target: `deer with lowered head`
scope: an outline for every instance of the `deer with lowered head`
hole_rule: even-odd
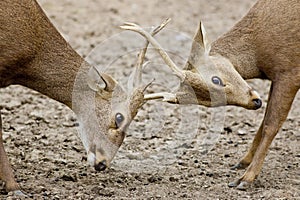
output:
[[[90,164],[94,167],[96,171],[101,171],[108,167],[118,149],[124,140],[126,128],[127,128],[137,113],[139,108],[144,104],[144,92],[147,86],[142,86],[141,81],[141,70],[148,43],[147,41],[139,56],[138,60],[134,73],[133,79],[134,84],[130,92],[125,92],[119,84],[109,75],[90,65],[78,54],[73,49],[64,39],[53,25],[35,0],[5,0],[0,2],[0,48],[0,87],[6,87],[13,84],[18,84],[35,90],[66,105],[72,109],[78,117],[80,137],[88,154],[87,158]],[[22,195],[19,185],[15,180],[14,175],[3,145],[2,132],[2,123],[0,118],[0,178],[5,184],[6,191]],[[153,35],[162,29],[168,22],[167,20],[151,32]]]
[[[228,185],[244,190],[254,181],[261,171],[269,146],[286,119],[294,99],[300,87],[300,19],[299,15],[300,5],[299,0],[258,0],[245,16],[226,33],[211,44],[209,44],[202,22],[195,34],[189,58],[183,70],[177,67],[157,41],[140,27],[132,23],[128,23],[121,27],[125,29],[135,31],[143,35],[157,50],[167,64],[181,80],[180,87],[176,93],[157,93],[146,95],[150,99],[161,98],[165,101],[182,104],[190,103],[208,106],[233,105],[241,106],[248,109],[258,109],[262,104],[260,99],[257,95],[246,83],[243,79],[267,79],[271,81],[269,96],[264,118],[253,140],[251,147],[245,155],[232,169],[247,169],[243,175]],[[192,100],[193,95],[197,96],[196,100]],[[221,97],[225,94],[225,100]],[[223,100],[219,102],[218,97]]]

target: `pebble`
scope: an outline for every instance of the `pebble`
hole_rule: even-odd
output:
[[[22,105],[21,101],[20,101],[16,99],[13,99],[8,102],[1,104],[0,106],[7,109],[8,110],[13,110],[13,109],[18,107]]]
[[[239,129],[237,133],[238,135],[242,136],[247,134],[247,131],[243,129]]]
[[[41,111],[35,110],[31,112],[30,111],[29,116],[32,118],[39,119],[43,119],[44,117],[43,113]]]

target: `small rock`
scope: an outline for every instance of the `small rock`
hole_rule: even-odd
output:
[[[178,165],[183,166],[187,166],[187,163],[186,163],[182,161],[178,161]]]
[[[6,110],[11,110],[22,105],[21,101],[17,100],[12,100],[8,102],[0,106],[3,106],[1,107],[8,109]]]
[[[66,174],[62,176],[61,179],[65,181],[68,181],[77,182],[77,179],[75,175],[74,177],[70,175],[66,175]]]
[[[131,187],[133,188],[129,188],[129,191],[135,191],[136,189],[136,187]]]
[[[247,133],[247,131],[242,129],[238,130],[238,133],[237,134],[241,136],[248,134]]]
[[[15,129],[17,133],[20,133],[26,129],[26,127],[24,126],[16,126]]]
[[[36,120],[41,120],[47,122],[47,120],[46,120],[44,115],[43,112],[35,110],[29,113],[30,118],[32,118]]]
[[[76,122],[77,120],[75,115],[73,114],[67,114],[69,115],[65,115],[67,116],[65,117],[67,121],[69,121]]]
[[[71,121],[66,121],[68,122],[63,122],[62,126],[63,125],[65,127],[75,127],[76,125],[77,124]]]
[[[232,133],[232,131],[231,127],[226,127],[225,126],[224,131],[228,133]]]
[[[35,123],[35,121],[31,119],[24,122],[25,125],[30,125]]]
[[[214,175],[214,173],[210,172],[208,172],[207,171],[206,176],[211,177],[215,176]]]
[[[193,145],[192,144],[182,143],[184,144],[177,146],[179,147],[175,147],[178,149],[179,148],[192,149],[193,147]]]
[[[153,176],[152,176],[148,178],[148,182],[153,183],[157,181],[157,178]]]
[[[169,176],[169,181],[174,182],[178,181],[180,179],[178,177],[172,176],[170,178]]]

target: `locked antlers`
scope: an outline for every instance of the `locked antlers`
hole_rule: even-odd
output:
[[[154,47],[160,54],[168,66],[172,69],[176,76],[178,76],[183,82],[185,79],[185,75],[183,71],[175,65],[175,64],[168,55],[162,48],[158,42],[153,38],[153,36],[166,26],[169,23],[170,19],[168,18],[160,25],[154,29],[149,33],[142,28],[138,25],[133,23],[124,23],[124,25],[120,26],[122,29],[134,31],[139,33],[144,36],[147,40],[145,44],[145,47],[141,50],[137,63],[134,80],[136,80],[139,85],[141,81],[141,72],[143,64],[148,45],[149,45],[150,42]],[[144,95],[144,100],[148,100],[161,99],[164,101],[172,103],[178,103],[178,101],[176,97],[176,94],[165,92],[162,92],[158,93],[148,94]],[[145,66],[147,63],[144,64]]]
[[[172,69],[176,76],[178,76],[182,81],[185,80],[185,75],[183,71],[179,68],[176,65],[171,59],[168,55],[163,49],[160,45],[153,37],[154,36],[143,29],[143,28],[136,24],[132,23],[125,23],[124,25],[120,26],[122,29],[129,30],[136,32],[140,34],[146,38],[154,47],[159,53],[167,65]]]
[[[132,74],[129,82],[128,85],[129,90],[140,86],[142,82],[142,69],[150,62],[145,62],[144,64],[145,57],[149,43],[148,39],[147,41],[146,39],[144,46],[141,50],[138,55],[138,59],[136,63],[135,70]],[[165,19],[160,25],[156,27],[149,33],[148,34],[153,37],[155,35],[160,31],[169,23],[171,19],[169,18]],[[125,27],[129,27],[135,24],[131,23],[125,23],[124,25],[120,26],[123,29],[125,29]],[[151,82],[145,86],[145,90],[149,85],[151,85],[152,82]],[[147,100],[149,99],[144,99]]]

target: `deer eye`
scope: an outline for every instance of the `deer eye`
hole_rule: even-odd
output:
[[[115,121],[117,128],[119,128],[124,120],[124,116],[120,113],[116,113],[115,117]]]
[[[212,77],[212,82],[216,85],[224,86],[223,82],[222,81],[219,77],[215,76]]]

